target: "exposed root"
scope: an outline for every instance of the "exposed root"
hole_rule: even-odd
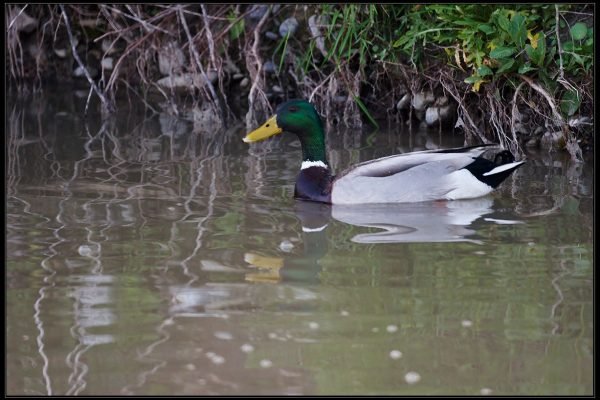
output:
[[[258,101],[258,105],[260,116],[264,118],[265,110],[270,110],[270,106],[267,97],[262,89],[264,77],[263,74],[263,64],[258,50],[260,42],[261,29],[267,20],[270,13],[270,6],[268,11],[264,14],[255,28],[254,33],[254,40],[251,47],[246,49],[246,66],[251,78],[252,84],[248,97],[248,110],[245,121],[248,130],[257,125],[257,111],[255,108],[255,101]]]

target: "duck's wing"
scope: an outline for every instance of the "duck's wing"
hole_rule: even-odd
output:
[[[417,152],[391,156],[359,164],[347,170],[334,181],[332,192],[332,203],[338,204],[416,202],[443,199],[453,199],[478,197],[489,193],[493,188],[477,179],[466,167],[474,163],[485,152],[490,150],[490,146],[477,146],[475,147]],[[495,165],[490,160],[488,164]]]
[[[490,150],[492,146],[499,147],[496,145],[484,145],[477,146],[439,150],[430,150],[401,154],[394,155],[364,162],[355,165],[347,169],[339,175],[342,177],[354,177],[358,176],[371,177],[384,177],[397,174],[420,165],[432,162],[444,162],[444,168],[448,168],[450,172],[462,168],[471,163],[473,159]]]

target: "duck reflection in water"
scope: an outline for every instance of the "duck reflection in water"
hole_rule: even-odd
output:
[[[332,218],[337,221],[358,227],[377,228],[378,232],[360,233],[352,237],[352,242],[368,244],[389,243],[421,243],[466,242],[479,244],[483,242],[475,238],[478,229],[489,224],[519,224],[523,221],[501,218],[497,216],[498,212],[493,209],[494,201],[491,197],[467,200],[424,202],[422,203],[355,205],[332,205],[303,201],[295,201],[295,212],[302,225],[304,250],[302,255],[291,255],[287,257],[273,257],[250,253],[245,253],[245,261],[259,269],[246,275],[246,280],[260,282],[298,281],[305,282],[319,282],[318,275],[321,269],[319,261],[328,252],[327,228]]]

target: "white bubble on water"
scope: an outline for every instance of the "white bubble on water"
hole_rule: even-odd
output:
[[[246,353],[250,353],[250,352],[254,351],[254,347],[250,344],[244,344],[241,346],[241,350]]]
[[[421,380],[421,377],[419,373],[411,371],[412,372],[408,372],[405,376],[405,381],[409,384],[414,384]]]
[[[233,335],[229,332],[223,331],[216,331],[215,333],[214,331],[214,336],[219,339],[224,340],[231,340],[233,339]]]
[[[398,359],[402,357],[402,352],[401,352],[397,350],[391,350],[389,354],[390,358],[394,359]]]
[[[480,394],[483,395],[491,395],[492,393],[492,389],[488,388],[483,388],[480,390]]]

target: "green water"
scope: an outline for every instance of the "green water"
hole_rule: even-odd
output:
[[[225,132],[198,131],[191,122],[125,111],[103,125],[92,116],[86,123],[80,118],[84,99],[9,103],[7,127],[6,196],[6,341],[7,393],[33,395],[230,395],[234,394],[543,395],[589,395],[593,393],[593,273],[592,162],[577,165],[557,154],[530,150],[527,163],[490,196],[469,201],[355,208],[321,206],[293,201],[293,184],[301,159],[297,141],[286,135],[250,147],[241,141],[245,128],[236,126]],[[397,123],[375,135],[332,130],[328,137],[330,161],[337,172],[359,161],[406,151],[463,145],[460,135],[408,131]]]

